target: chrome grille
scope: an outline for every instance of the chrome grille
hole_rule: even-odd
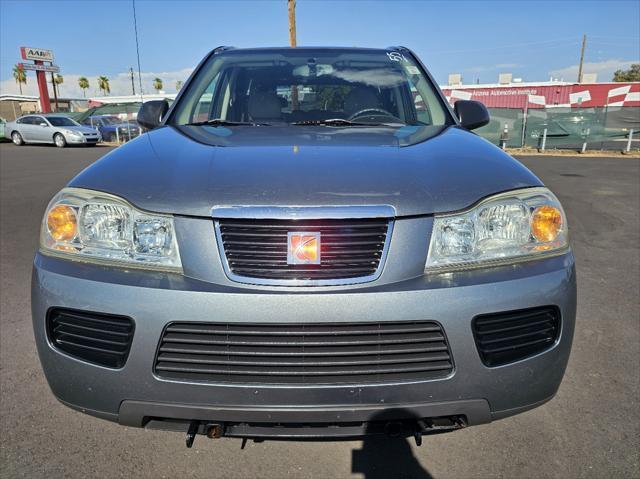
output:
[[[301,324],[199,323],[177,322],[167,325],[161,340],[155,362],[155,372],[159,376],[175,380],[267,384],[287,383],[302,384],[352,383],[414,381],[445,377],[453,371],[453,364],[447,341],[440,325],[432,320],[402,322]]]
[[[299,220],[251,219],[224,219],[216,220],[217,237],[225,259],[227,272],[232,279],[241,281],[253,278],[268,284],[285,284],[294,282],[298,284],[331,284],[338,279],[348,283],[371,281],[378,277],[385,258],[393,222],[389,218]],[[287,263],[287,234],[291,232],[310,232],[319,232],[321,240],[320,257],[320,264],[291,265]]]

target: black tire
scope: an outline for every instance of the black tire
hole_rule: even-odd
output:
[[[63,148],[67,146],[67,143],[65,137],[60,133],[56,133],[53,138],[56,147]]]
[[[14,131],[11,135],[11,139],[16,146],[22,146],[25,144],[24,140],[21,135],[18,131]]]

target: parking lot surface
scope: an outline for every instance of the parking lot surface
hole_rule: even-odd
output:
[[[528,157],[521,159],[560,197],[569,218],[570,233],[578,268],[578,314],[572,356],[557,398],[537,409],[505,420],[444,435],[427,437],[418,449],[412,441],[383,439],[346,442],[249,442],[243,451],[237,439],[211,440],[199,435],[192,449],[185,449],[183,434],[126,428],[72,411],[55,400],[46,383],[36,353],[30,317],[30,273],[42,215],[49,199],[76,173],[109,151],[109,147],[57,149],[53,147],[0,144],[0,255],[0,400],[0,476],[5,477],[93,477],[334,478],[353,477],[380,478],[561,477],[640,477],[640,336],[639,332],[640,262],[640,160],[631,158]]]

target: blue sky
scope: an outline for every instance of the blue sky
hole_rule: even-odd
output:
[[[405,45],[416,51],[440,83],[446,82],[448,73],[462,72],[465,83],[495,83],[499,72],[510,72],[526,81],[548,80],[551,75],[571,81],[575,80],[582,34],[587,33],[586,72],[596,72],[600,81],[610,80],[612,71],[640,60],[640,1],[447,1],[327,1],[297,0],[298,45],[376,46]],[[83,75],[91,79],[103,74],[111,78],[112,94],[130,94],[130,83],[125,73],[131,65],[136,68],[135,42],[131,1],[28,1],[0,0],[0,91],[5,94],[18,92],[10,70],[19,59],[19,46],[30,46],[52,49],[66,82],[61,88],[63,95],[78,96],[77,77]],[[163,77],[166,91],[174,91],[176,79],[183,79],[210,49],[221,44],[239,46],[278,46],[288,44],[287,0],[242,1],[154,1],[136,0],[144,90],[150,91],[153,76]],[[35,77],[30,73],[26,92],[35,92]],[[97,95],[94,81],[88,95]]]

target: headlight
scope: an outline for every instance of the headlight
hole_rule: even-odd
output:
[[[496,195],[484,200],[473,208],[462,213],[435,216],[425,271],[434,271],[467,269],[481,266],[512,263],[516,261],[531,259],[543,255],[557,254],[563,252],[568,246],[566,217],[557,198],[547,188],[530,188]]]
[[[65,188],[53,198],[48,207],[42,224],[40,240],[40,249],[42,253],[72,259],[114,265],[178,271],[182,270],[176,237],[173,217],[168,215],[151,214],[138,210],[121,198],[108,194],[76,188]]]
[[[71,136],[81,137],[83,136],[82,133],[74,130],[65,130],[66,134],[67,134]]]

